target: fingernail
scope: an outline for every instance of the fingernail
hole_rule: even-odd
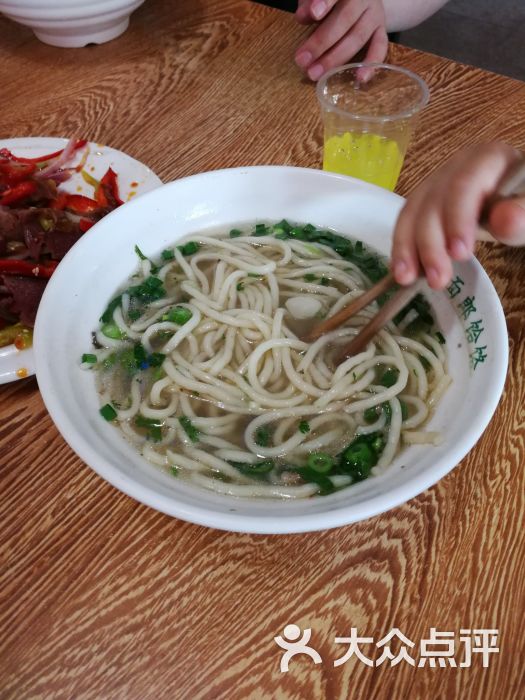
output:
[[[438,286],[440,285],[441,277],[439,273],[435,268],[431,267],[426,270],[426,275],[429,282],[431,286]]]
[[[324,14],[327,8],[326,2],[323,0],[319,0],[313,3],[311,9],[312,14],[315,19],[320,19]]]
[[[306,68],[312,61],[313,57],[311,53],[307,51],[303,51],[298,53],[296,57],[296,64],[302,68]]]
[[[408,268],[406,263],[404,260],[400,260],[395,262],[394,267],[394,276],[398,279],[399,279],[404,276]]]
[[[324,71],[322,66],[319,64],[314,64],[308,71],[308,75],[311,80],[315,81],[321,77]]]
[[[450,247],[452,252],[453,256],[459,258],[463,258],[468,257],[469,253],[466,245],[463,240],[459,239],[460,238],[455,238],[452,242]]]

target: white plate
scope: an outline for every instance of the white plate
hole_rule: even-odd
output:
[[[403,200],[399,196],[357,180],[320,171],[286,167],[257,167],[209,172],[173,182],[108,215],[71,250],[48,284],[38,313],[35,331],[37,378],[44,401],[61,434],[84,461],[117,488],[140,501],[170,515],[212,527],[245,532],[286,533],[328,528],[364,519],[405,502],[435,483],[455,466],[476,443],[495,410],[503,388],[507,365],[507,336],[504,316],[497,294],[482,267],[474,260],[457,265],[450,293],[432,293],[429,298],[447,340],[449,372],[454,380],[432,417],[428,429],[441,431],[445,440],[438,447],[412,446],[402,451],[384,475],[373,477],[329,496],[292,502],[239,499],[205,491],[165,473],[142,458],[114,427],[101,419],[93,372],[79,370],[80,356],[91,347],[91,333],[108,301],[138,265],[133,244],[138,244],[147,256],[154,256],[184,235],[208,228],[258,220],[288,220],[324,226],[365,241],[387,255],[389,251],[392,229]]]
[[[122,152],[100,144],[89,143],[90,151],[84,169],[96,179],[100,179],[110,166],[117,174],[121,198],[126,201],[158,187],[162,182],[148,167]],[[33,347],[19,352],[13,344],[0,348],[0,384],[17,380],[34,374],[35,370]],[[68,139],[44,137],[18,138],[0,140],[0,148],[8,148],[14,155],[31,158],[57,151],[66,145]],[[60,185],[60,189],[72,193],[93,196],[93,188],[86,183],[80,173],[76,173],[71,179]],[[80,159],[79,155],[72,163],[77,163]]]

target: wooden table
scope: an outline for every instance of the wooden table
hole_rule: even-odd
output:
[[[369,521],[327,532],[283,537],[239,535],[209,530],[166,517],[117,492],[82,463],[59,435],[45,411],[34,378],[0,387],[0,453],[1,475],[0,698],[216,699],[428,698],[517,698],[523,683],[524,538],[525,304],[523,289],[525,250],[483,249],[480,254],[502,299],[510,332],[510,365],[505,393],[495,416],[478,445],[449,476],[409,503]],[[243,0],[149,0],[133,16],[128,33],[110,43],[72,51],[41,45],[25,28],[0,19],[0,137],[33,135],[80,136],[110,144],[149,164],[165,181],[208,169],[266,163],[319,167],[322,135],[313,85],[302,79],[291,59],[303,32],[290,15]],[[403,195],[464,143],[500,138],[525,148],[525,84],[402,47],[391,47],[391,60],[414,70],[428,80],[432,95],[398,186]],[[469,668],[415,668],[405,662],[371,668],[355,658],[336,668],[332,663],[346,650],[334,638],[349,636],[352,627],[377,641],[396,626],[417,645],[432,627],[457,634],[464,628],[499,628],[499,653],[491,653],[487,669],[478,653]],[[273,640],[289,622],[312,630],[311,645],[320,652],[324,663],[317,665],[306,655],[294,657],[286,674],[279,671],[280,651]]]

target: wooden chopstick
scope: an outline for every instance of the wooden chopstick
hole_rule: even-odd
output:
[[[338,365],[345,361],[347,358],[357,354],[362,351],[373,337],[390,321],[418,294],[419,294],[426,284],[425,279],[420,277],[412,284],[401,288],[382,306],[378,312],[341,351],[335,358],[335,364]],[[379,286],[379,283],[367,291],[371,292],[374,288]]]
[[[323,335],[340,326],[348,319],[370,304],[378,297],[392,287],[395,283],[392,273],[389,273],[372,287],[351,301],[348,305],[335,314],[313,328],[310,331],[304,338],[304,342],[313,342]]]

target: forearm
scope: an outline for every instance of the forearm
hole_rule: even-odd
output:
[[[386,17],[386,27],[389,32],[405,30],[415,26],[426,19],[447,3],[448,0],[383,0]]]

